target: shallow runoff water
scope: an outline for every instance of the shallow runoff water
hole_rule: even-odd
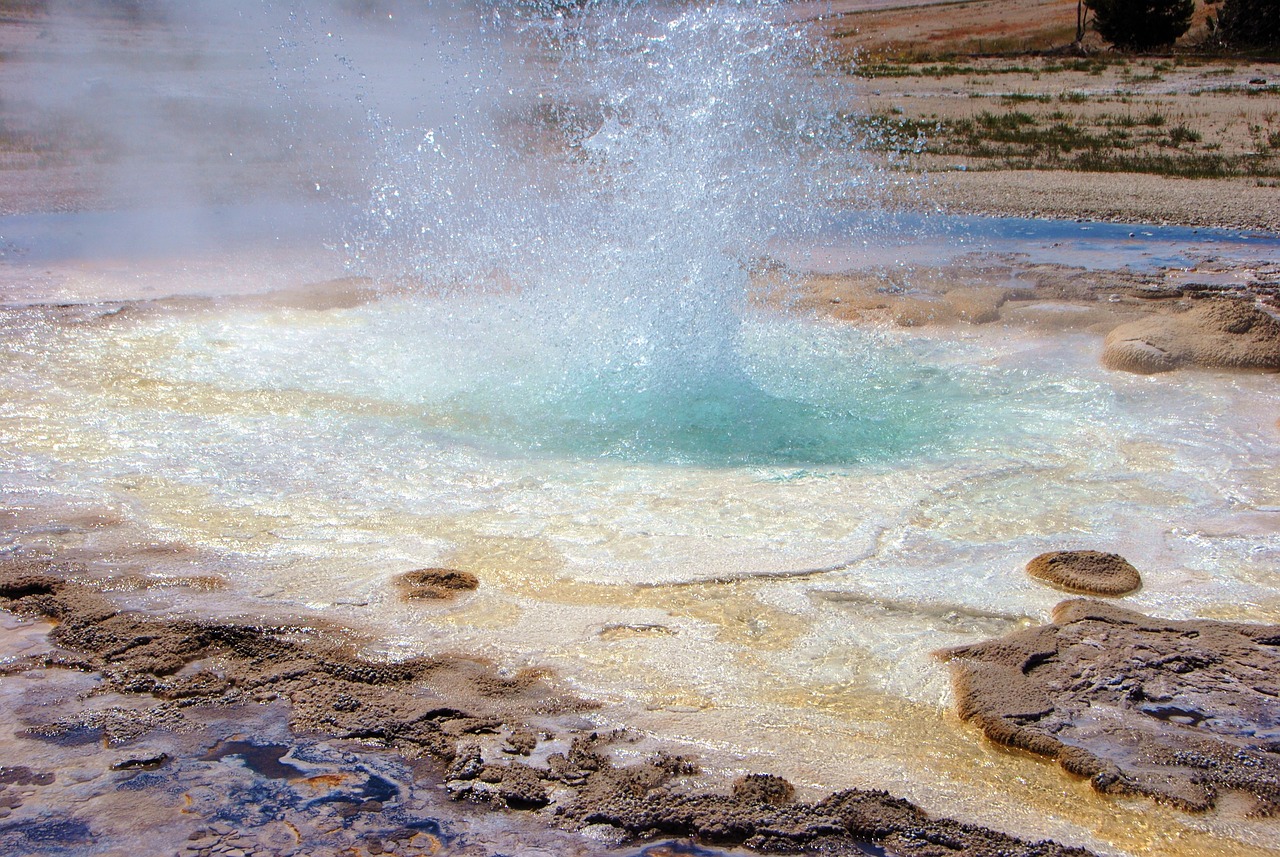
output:
[[[764,310],[750,301],[750,273],[778,242],[806,235],[849,253],[898,245],[913,226],[875,207],[892,166],[863,155],[845,119],[849,82],[826,70],[807,33],[778,24],[768,3],[648,4],[618,2],[567,8],[495,3],[459,13],[430,10],[385,38],[417,60],[381,93],[379,23],[341,17],[297,23],[271,57],[287,94],[300,99],[319,72],[295,83],[286,59],[335,37],[363,119],[343,128],[364,160],[342,167],[361,191],[328,198],[355,215],[320,220],[323,248],[288,233],[262,243],[233,229],[218,251],[238,261],[234,278],[206,247],[113,253],[110,243],[57,248],[66,233],[21,219],[29,251],[5,262],[64,274],[71,296],[96,288],[175,301],[11,302],[0,314],[0,474],[17,522],[63,508],[68,520],[112,522],[153,548],[148,569],[183,574],[199,556],[270,613],[312,609],[378,636],[373,653],[392,658],[445,649],[489,654],[504,666],[548,665],[573,689],[603,702],[600,726],[625,725],[697,750],[715,770],[778,772],[809,794],[847,787],[885,788],[938,814],[1118,854],[1268,854],[1275,825],[1224,814],[1193,817],[1140,800],[1103,799],[1050,763],[997,750],[954,716],[946,670],[932,652],[1040,623],[1063,596],[1024,575],[1025,561],[1046,549],[1085,548],[1119,552],[1143,571],[1145,587],[1124,604],[1164,616],[1280,621],[1280,473],[1273,464],[1280,400],[1272,377],[1189,372],[1143,378],[1102,370],[1097,336],[979,328],[937,331],[856,327]],[[482,580],[479,591],[447,605],[402,604],[390,583],[399,573],[431,565],[467,569]],[[123,548],[98,565],[132,571],[140,560]],[[301,289],[326,271],[369,278]],[[76,529],[26,529],[54,546]],[[287,298],[242,296],[288,285]]]

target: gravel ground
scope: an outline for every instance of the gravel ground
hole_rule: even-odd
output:
[[[983,214],[1182,225],[1280,232],[1280,188],[1259,183],[1257,179],[1182,179],[1136,174],[1097,174],[1061,171],[1006,171],[951,171],[931,174],[925,190],[925,199],[956,211]]]

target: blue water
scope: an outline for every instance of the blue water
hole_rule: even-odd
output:
[[[969,254],[1014,255],[1027,264],[1057,264],[1094,270],[1126,269],[1137,272],[1191,267],[1210,259],[1225,263],[1244,263],[1280,259],[1280,235],[1262,232],[1178,226],[948,214],[892,213],[881,215],[869,223],[862,212],[850,212],[831,219],[818,237],[796,236],[793,241],[803,248],[811,243],[854,268],[877,266],[927,266],[947,264]]]
[[[947,214],[884,213],[871,217],[859,210],[832,218],[818,236],[790,236],[787,243],[816,244],[851,261],[853,267],[881,265],[942,265],[968,254],[1017,255],[1030,264],[1059,264],[1097,270],[1123,268],[1136,271],[1191,267],[1209,258],[1229,264],[1280,259],[1280,235],[1265,232],[1174,226]],[[334,214],[320,206],[278,202],[231,206],[19,214],[0,216],[0,262],[50,262],[132,258],[141,260],[155,255],[230,248],[254,241],[305,241],[333,235]]]
[[[335,232],[335,213],[322,206],[283,202],[261,202],[236,205],[142,208],[108,211],[43,212],[0,216],[0,263],[90,262],[108,260],[132,260],[141,262],[158,257],[241,247],[263,241],[282,242],[314,242],[319,250],[319,239]]]

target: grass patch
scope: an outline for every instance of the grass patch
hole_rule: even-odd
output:
[[[1264,167],[1254,158],[1230,158],[1222,155],[1207,153],[1170,155],[1166,154],[1133,154],[1120,152],[1090,151],[1081,153],[1066,167],[1070,169],[1093,172],[1116,172],[1143,173],[1182,178],[1222,178],[1258,175],[1280,175],[1273,169],[1264,173]]]
[[[1160,145],[1176,148],[1189,143],[1198,143],[1202,141],[1202,135],[1198,132],[1184,125],[1179,125],[1170,128],[1165,139],[1159,142]]]
[[[1031,102],[1042,103],[1051,103],[1052,97],[1048,95],[1017,93],[1002,95],[999,102],[1003,105],[1012,105]]]
[[[968,159],[974,169],[1011,169],[1061,169],[1094,172],[1133,172],[1185,178],[1272,177],[1280,175],[1280,161],[1268,153],[1280,146],[1280,132],[1270,132],[1263,153],[1223,154],[1216,144],[1202,145],[1202,134],[1184,124],[1168,125],[1165,117],[1157,112],[1136,118],[1130,114],[1106,114],[1089,120],[1059,111],[1041,117],[1018,109],[1001,112],[984,111],[971,118],[927,121],[884,114],[866,121],[874,131],[866,134],[870,147],[899,154],[930,154]]]
[[[1280,85],[1270,84],[1266,85],[1231,85],[1198,90],[1193,94],[1225,94],[1244,95],[1248,97],[1259,97],[1280,95]]]

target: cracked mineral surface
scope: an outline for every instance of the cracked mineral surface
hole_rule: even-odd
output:
[[[951,661],[961,717],[974,721],[996,742],[1056,759],[1067,771],[1089,779],[1096,790],[1111,795],[1146,795],[1191,811],[1207,810],[1229,793],[1246,797],[1255,816],[1275,817],[1280,811],[1280,626],[1204,620],[1165,621],[1098,601],[1066,600],[1053,611],[1053,623],[944,653]]]
[[[16,763],[0,767],[0,840],[10,854],[103,853],[143,842],[142,853],[288,855],[354,850],[358,853],[500,854],[505,841],[518,841],[520,853],[593,854],[602,852],[720,854],[677,844],[646,845],[675,835],[718,846],[782,853],[1082,857],[1090,852],[1049,842],[1029,843],[982,827],[934,817],[883,791],[846,790],[812,802],[797,800],[790,782],[765,774],[744,775],[727,789],[701,779],[696,759],[666,752],[635,734],[594,732],[583,716],[594,704],[557,690],[542,670],[503,675],[484,660],[450,655],[381,663],[358,656],[337,629],[305,624],[240,624],[150,616],[119,609],[98,588],[75,581],[77,567],[36,560],[5,563],[0,573],[0,605],[23,620],[6,619],[8,651],[0,683],[19,727],[3,748]]]

